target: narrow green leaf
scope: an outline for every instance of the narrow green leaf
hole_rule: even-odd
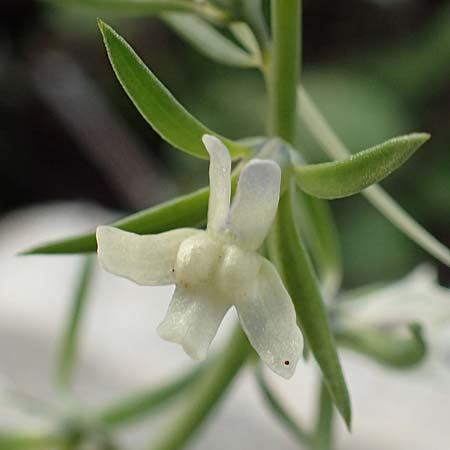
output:
[[[215,21],[224,22],[230,19],[229,14],[225,11],[209,4],[186,0],[49,0],[54,4],[60,6],[77,6],[92,9],[98,11],[115,12],[131,16],[137,16],[152,15],[167,12],[196,13]]]
[[[126,231],[131,231],[140,234],[145,234],[160,233],[174,228],[191,227],[196,227],[202,225],[206,220],[209,195],[209,188],[204,188],[189,194],[147,209],[131,215],[113,223],[111,225]],[[28,250],[23,253],[27,255],[38,254],[64,254],[94,252],[97,248],[95,231],[73,237],[43,244]]]
[[[330,207],[326,201],[311,196],[298,189],[298,194],[299,204],[297,222],[301,224],[301,228],[304,232],[306,242],[309,249],[318,272],[322,288],[322,292],[329,298],[333,298],[337,292],[340,286],[342,275],[342,265],[338,235]]]
[[[252,53],[260,57],[261,62],[263,62],[262,53],[268,54],[270,52],[272,55],[271,40],[269,34],[268,24],[266,18],[264,0],[247,0],[234,3],[238,6],[237,17],[239,21],[233,21],[230,25],[230,29],[237,39]],[[262,64],[260,69],[263,69]]]
[[[201,53],[216,62],[232,66],[243,67],[254,67],[258,65],[258,61],[252,56],[226,37],[211,25],[200,18],[192,15],[173,13],[163,15],[163,20],[169,24],[179,35]]]
[[[205,187],[194,192],[171,200],[130,215],[110,224],[112,226],[139,234],[155,234],[177,228],[202,226],[206,223],[209,197],[209,187]],[[44,254],[72,254],[94,252],[97,248],[95,231],[89,233],[42,244],[20,253],[23,255]],[[238,177],[243,164],[239,164],[233,172],[231,180],[232,196],[235,193]]]
[[[84,260],[80,271],[80,275],[77,287],[75,291],[67,324],[61,342],[61,346],[57,368],[56,378],[60,387],[65,390],[69,387],[73,373],[75,362],[80,328],[92,278],[95,266],[95,257],[89,256]]]
[[[234,22],[229,25],[230,31],[234,36],[242,45],[251,54],[257,57],[258,61],[261,61],[261,50],[258,42],[254,33],[248,23],[244,22]],[[261,11],[259,7],[257,11]]]
[[[427,350],[423,336],[421,326],[417,324],[413,324],[405,330],[404,328],[391,330],[386,329],[364,328],[343,329],[336,332],[336,338],[339,345],[357,352],[369,357],[381,364],[395,368],[404,369],[413,367],[420,363],[424,358]]]
[[[218,136],[228,148],[232,157],[237,158],[241,156],[250,154],[250,150],[241,144],[222,137],[213,132],[192,116],[175,98],[146,66],[126,41],[109,26],[100,20],[99,27],[101,31],[111,64],[119,81],[130,98],[143,117],[154,129],[164,139],[173,146],[194,156],[207,159],[208,155],[202,143],[201,139],[204,134],[212,134]]]
[[[422,145],[429,139],[430,135],[425,133],[415,133],[397,137],[351,156],[345,160],[308,165],[297,165],[295,168],[298,186],[307,193],[316,197],[329,199],[345,197],[359,192],[373,184],[379,182],[399,167]]]
[[[295,185],[291,185],[282,196],[280,200],[277,218],[268,241],[270,257],[276,265],[293,300],[299,322],[307,342],[322,372],[325,383],[334,402],[349,428],[351,423],[351,409],[350,400],[327,315],[313,267],[296,226],[294,212],[296,202],[295,195]]]

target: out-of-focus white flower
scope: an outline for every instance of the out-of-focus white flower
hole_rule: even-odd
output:
[[[337,304],[335,318],[337,324],[351,329],[355,327],[359,328],[370,327],[404,333],[408,330],[407,326],[416,323],[422,326],[425,339],[429,347],[431,359],[436,363],[450,365],[450,347],[449,343],[450,329],[450,290],[439,285],[437,281],[437,274],[435,269],[428,265],[421,265],[401,280],[382,288],[369,291],[354,298],[341,299]]]
[[[231,189],[231,160],[227,149],[219,139],[205,134],[203,142],[210,156],[210,191],[207,230],[186,228],[173,230],[159,234],[142,236],[106,226],[99,227],[97,231],[98,252],[99,260],[105,270],[143,285],[155,285],[176,284],[176,288],[166,316],[158,328],[159,335],[165,339],[182,345],[184,350],[194,359],[201,360],[205,358],[209,347],[225,314],[232,305],[236,307],[241,324],[251,343],[262,359],[273,371],[286,378],[291,378],[302,351],[302,336],[296,322],[296,314],[290,297],[272,263],[257,253],[275,217],[279,198],[281,172],[279,167],[274,161],[254,159],[247,164],[240,175],[235,197],[230,209]]]
[[[401,280],[380,289],[373,290],[361,295],[354,299],[342,300],[338,309],[340,311],[339,318],[357,323],[361,325],[384,325],[388,326],[403,325],[414,323],[419,323],[429,330],[445,323],[450,324],[450,290],[438,285],[436,272],[431,266],[421,265]]]

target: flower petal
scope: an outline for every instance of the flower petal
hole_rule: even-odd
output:
[[[97,230],[98,256],[101,266],[106,270],[116,275],[122,276],[142,285],[161,285],[175,283],[174,267],[178,249],[182,241],[195,234],[202,231],[188,228],[177,229],[153,235],[139,235],[108,226],[99,226]]]
[[[157,329],[159,334],[163,339],[180,344],[188,355],[195,360],[202,360],[206,358],[210,344],[216,333],[220,324],[230,305],[218,298],[213,289],[204,287],[189,288],[179,285],[176,289],[164,319]]]
[[[216,231],[220,231],[225,223],[230,209],[231,189],[231,160],[227,147],[217,138],[210,135],[204,135],[202,139],[205,146],[210,156],[209,176],[210,182],[210,191],[208,211],[208,228]]]
[[[269,160],[260,160],[254,159],[248,163],[242,172],[239,179],[236,193],[231,208],[228,219],[228,224],[236,234],[239,241],[243,247],[247,249],[256,250],[262,243],[267,234],[275,216],[278,204],[280,191],[281,171],[280,167],[274,162]]]
[[[290,297],[282,283],[281,279],[272,263],[264,258],[257,280],[253,294],[239,298],[235,303],[242,326],[250,342],[261,358],[274,372],[285,378],[289,378],[293,375],[297,362],[301,355],[303,346],[303,338],[296,321],[296,313]]]

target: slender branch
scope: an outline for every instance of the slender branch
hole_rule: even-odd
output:
[[[250,347],[246,338],[241,329],[238,326],[231,339],[222,354],[218,355],[217,360],[192,385],[183,403],[179,408],[173,421],[150,448],[154,450],[176,450],[182,448],[196,432],[219,401],[249,355]]]
[[[404,210],[377,184],[368,188],[361,192],[392,224],[398,228],[417,244],[440,261],[450,267],[450,250],[418,223]],[[304,89],[298,88],[298,111],[299,115],[325,152],[333,159],[342,159],[347,157],[351,154],[344,144],[339,138]]]
[[[260,363],[255,368],[255,373],[260,391],[267,405],[273,413],[298,441],[299,443],[312,449],[313,440],[309,433],[302,428],[299,423],[292,418],[265,380],[264,374]]]
[[[86,302],[89,288],[92,277],[95,260],[95,256],[88,256],[84,261],[81,269],[79,282],[72,302],[72,307],[69,316],[67,326],[64,332],[57,368],[56,376],[58,385],[65,390],[70,386],[77,349],[77,345],[81,320]]]
[[[314,448],[317,450],[332,450],[333,446],[333,425],[334,409],[332,401],[328,393],[328,391],[323,381],[320,384],[318,399],[319,408],[316,422],[315,433],[315,444]]]
[[[300,29],[301,7],[300,0],[272,0],[271,4],[272,18],[272,46],[271,59],[269,63],[269,71],[267,75],[269,84],[270,110],[271,114],[270,123],[270,134],[280,137],[287,141],[292,143],[294,137],[295,125],[296,97],[296,89],[300,66]]]
[[[404,210],[400,206],[391,196],[378,185],[375,185],[363,191],[363,195],[393,224],[399,228],[406,235],[433,256],[444,264],[450,267],[450,249],[439,241],[417,222]]]

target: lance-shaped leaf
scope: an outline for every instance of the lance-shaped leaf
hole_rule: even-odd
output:
[[[244,67],[254,67],[258,65],[258,60],[222,34],[215,28],[204,20],[193,15],[172,13],[163,15],[163,19],[185,40],[201,53],[207,57],[217,62],[231,66]]]
[[[398,327],[392,330],[372,327],[368,328],[363,328],[343,329],[336,332],[336,338],[339,345],[345,347],[369,357],[381,364],[400,369],[413,367],[422,361],[426,354],[426,344],[423,338],[421,325],[414,324],[407,327]]]
[[[261,54],[260,46],[252,29],[247,22],[232,22],[229,26],[230,31],[243,47],[247,49],[248,52],[256,57],[261,64]]]
[[[325,297],[332,299],[339,288],[342,275],[342,265],[339,242],[336,228],[330,208],[326,201],[311,196],[298,189],[298,194],[299,204],[297,222],[301,224],[301,228],[304,232],[305,240],[310,251],[318,273],[322,288]]]
[[[206,187],[189,194],[184,195],[125,217],[110,225],[121,229],[139,234],[152,234],[161,233],[175,228],[198,227],[206,224],[210,187]],[[94,252],[97,248],[95,231],[88,233],[39,245],[23,252],[22,255],[43,254],[70,254]],[[231,182],[232,196],[235,193],[238,177],[241,168],[239,165],[233,172]]]
[[[214,6],[214,5],[192,1],[182,0],[49,0],[54,4],[66,7],[71,6],[83,7],[99,11],[115,12],[131,16],[138,16],[158,14],[166,12],[194,13],[205,16],[211,20],[222,22],[229,19],[227,12]]]
[[[193,227],[197,227],[205,222],[207,213],[209,194],[209,188],[204,188],[192,193],[144,210],[126,217],[112,224],[115,227],[140,234],[152,234],[164,232],[174,228]],[[43,244],[26,251],[23,253],[28,255],[35,254],[64,254],[94,252],[97,247],[95,231],[69,238]]]
[[[423,133],[415,133],[397,137],[351,156],[345,160],[308,165],[296,165],[295,170],[299,187],[310,195],[321,198],[329,199],[345,197],[359,192],[373,184],[379,182],[400,166],[425,142],[430,138],[429,134]]]
[[[322,372],[324,381],[335,404],[350,429],[351,421],[351,408],[349,396],[330,326],[318,283],[311,262],[296,226],[294,212],[296,202],[295,195],[295,186],[291,185],[281,197],[276,221],[268,241],[270,257],[277,267],[292,298],[297,313],[297,317],[307,342]]]
[[[202,143],[202,135],[207,134],[218,135],[210,130],[189,113],[145,65],[128,43],[109,26],[99,20],[99,26],[101,30],[110,61],[118,79],[126,92],[138,110],[145,119],[161,137],[173,146],[188,153],[201,158],[208,159],[208,155]],[[219,136],[221,140],[227,147],[232,157],[236,158],[250,153],[249,149],[241,144]]]

